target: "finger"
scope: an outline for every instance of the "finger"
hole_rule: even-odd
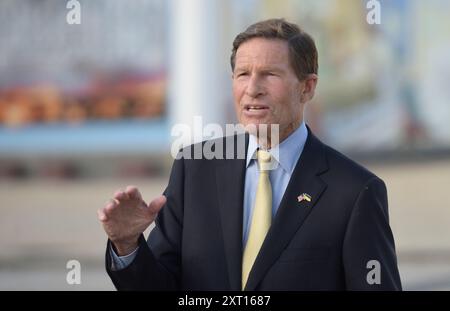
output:
[[[120,204],[120,202],[116,199],[109,199],[104,208],[104,211],[107,215],[110,212]]]
[[[127,186],[125,192],[129,197],[131,199],[142,199],[142,197],[137,187],[130,185],[132,186]]]
[[[120,189],[121,190],[117,190],[114,195],[114,198],[120,201],[122,200],[126,200],[130,198],[129,197],[128,194],[123,191]]]
[[[106,202],[105,207],[106,208],[110,208],[115,207],[120,204],[120,201],[114,198],[110,199]]]
[[[97,213],[98,219],[102,222],[108,221],[106,220],[108,219],[104,211],[104,209],[99,209],[98,211],[97,209]]]
[[[150,203],[148,207],[149,212],[153,214],[154,214],[158,213],[167,201],[167,199],[163,194],[152,201]]]

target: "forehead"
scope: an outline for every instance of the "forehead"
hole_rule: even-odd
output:
[[[274,65],[281,66],[289,66],[289,49],[286,41],[279,39],[253,38],[247,41],[246,41],[240,45],[236,53],[236,67],[254,64],[262,66]]]

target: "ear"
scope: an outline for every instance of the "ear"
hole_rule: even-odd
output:
[[[318,76],[315,74],[309,74],[302,82],[302,86],[300,98],[302,103],[305,103],[311,100],[314,96],[318,80]]]

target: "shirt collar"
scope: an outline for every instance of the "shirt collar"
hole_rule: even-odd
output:
[[[289,173],[292,174],[296,163],[299,157],[303,150],[308,134],[306,126],[303,121],[300,126],[283,141],[275,147],[269,150],[271,154],[284,170]],[[249,142],[247,150],[246,167],[248,167],[252,159],[256,159],[256,152],[259,146],[258,145],[256,137],[253,135],[249,135]]]

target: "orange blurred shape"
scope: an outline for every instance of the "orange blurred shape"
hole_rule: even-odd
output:
[[[65,103],[64,115],[64,119],[68,122],[73,124],[77,124],[81,123],[86,120],[88,116],[85,107],[79,102],[73,99],[68,99]]]
[[[32,99],[22,90],[12,90],[6,92],[3,94],[2,115],[2,121],[5,126],[12,127],[19,127],[24,125],[32,121],[31,111],[32,103]]]
[[[94,117],[101,119],[117,119],[121,118],[123,114],[124,102],[121,98],[114,96],[110,95],[110,96],[99,98],[101,99],[93,104],[93,113]]]
[[[5,91],[0,96],[0,119],[3,124],[10,127],[17,127],[36,122],[53,122],[59,120],[62,110],[62,105],[60,95],[57,89],[50,85],[39,85],[41,86],[23,87],[19,87]]]
[[[131,114],[137,118],[148,118],[160,116],[164,112],[164,108],[166,91],[166,81],[163,79],[158,79],[138,84],[135,89],[134,98],[136,102]]]
[[[34,100],[33,103],[33,108],[37,113],[35,121],[50,122],[54,122],[60,120],[63,108],[60,94],[57,88],[51,85],[40,85],[29,90],[30,94]]]

